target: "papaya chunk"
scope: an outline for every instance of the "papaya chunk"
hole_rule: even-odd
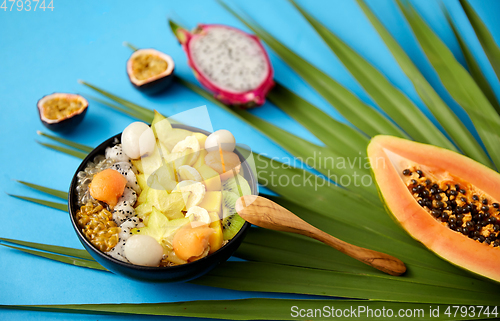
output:
[[[371,167],[382,199],[391,215],[410,235],[442,258],[464,269],[496,281],[500,283],[500,174],[493,170],[467,157],[445,149],[390,136],[381,136],[372,137],[367,150]]]

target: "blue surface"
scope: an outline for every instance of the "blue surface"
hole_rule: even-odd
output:
[[[193,27],[198,23],[222,23],[242,27],[239,22],[213,1],[68,1],[54,0],[54,11],[21,12],[0,10],[0,105],[3,113],[0,117],[0,169],[1,191],[37,197],[46,197],[17,183],[13,179],[25,180],[66,191],[80,160],[51,151],[37,144],[35,140],[46,141],[36,134],[36,130],[46,130],[39,121],[35,106],[38,99],[52,92],[91,93],[76,82],[83,79],[137,103],[170,115],[198,106],[207,105],[215,129],[226,128],[234,133],[238,142],[252,146],[254,150],[281,158],[288,154],[256,131],[195,94],[177,85],[159,97],[147,97],[135,90],[128,81],[124,65],[131,52],[121,44],[128,41],[141,48],[151,47],[170,54],[176,62],[176,73],[193,80],[184,54],[166,24],[166,17],[172,17],[184,25]],[[258,297],[299,297],[291,295],[240,292],[185,284],[146,284],[132,281],[109,274],[71,266],[35,257],[2,247],[0,251],[0,304],[132,303]],[[287,45],[329,74],[367,102],[374,105],[369,97],[299,14],[285,0],[232,1]],[[304,7],[345,40],[378,68],[419,106],[424,107],[411,83],[404,75],[355,2],[345,0],[299,1]],[[1,237],[81,248],[66,213],[14,199],[0,192],[2,230]],[[443,88],[392,1],[372,0],[369,4],[448,103],[459,109]],[[124,129],[132,120],[93,102],[81,127],[64,137],[93,146]],[[277,79],[334,117],[342,117],[271,52],[271,57]],[[499,97],[500,86],[456,0],[443,1],[455,19]],[[458,45],[439,8],[439,1],[415,1],[416,7],[463,63]],[[316,143],[315,137],[269,103],[253,113]],[[97,316],[89,316],[0,310],[0,320],[95,320]],[[494,15],[500,11],[500,2],[493,0],[469,0],[500,43],[500,21]],[[159,319],[153,318],[98,316],[103,320]]]

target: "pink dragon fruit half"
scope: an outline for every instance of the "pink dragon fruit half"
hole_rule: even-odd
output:
[[[215,98],[226,104],[239,106],[243,108],[247,108],[264,104],[266,95],[274,85],[273,76],[273,70],[268,55],[258,38],[235,28],[223,25],[212,25],[200,24],[192,33],[170,22],[171,27],[187,55],[189,64],[200,83],[213,93]]]

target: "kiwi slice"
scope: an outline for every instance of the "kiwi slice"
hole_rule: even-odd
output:
[[[223,239],[228,240],[232,239],[239,231],[245,222],[236,212],[235,208],[235,204],[239,197],[239,195],[230,191],[222,190],[222,208],[223,216],[222,223]]]
[[[234,193],[238,196],[248,195],[252,195],[251,189],[246,179],[242,176],[238,174],[238,175],[235,176],[227,180],[222,182],[222,190]]]

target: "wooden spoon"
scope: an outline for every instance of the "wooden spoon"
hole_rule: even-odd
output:
[[[386,273],[397,276],[405,273],[406,267],[403,262],[396,258],[387,254],[349,244],[326,233],[313,226],[301,219],[291,212],[272,201],[263,197],[252,195],[240,197],[236,203],[236,210],[241,217],[250,223],[268,229],[295,233],[307,236],[318,240],[362,262]]]

